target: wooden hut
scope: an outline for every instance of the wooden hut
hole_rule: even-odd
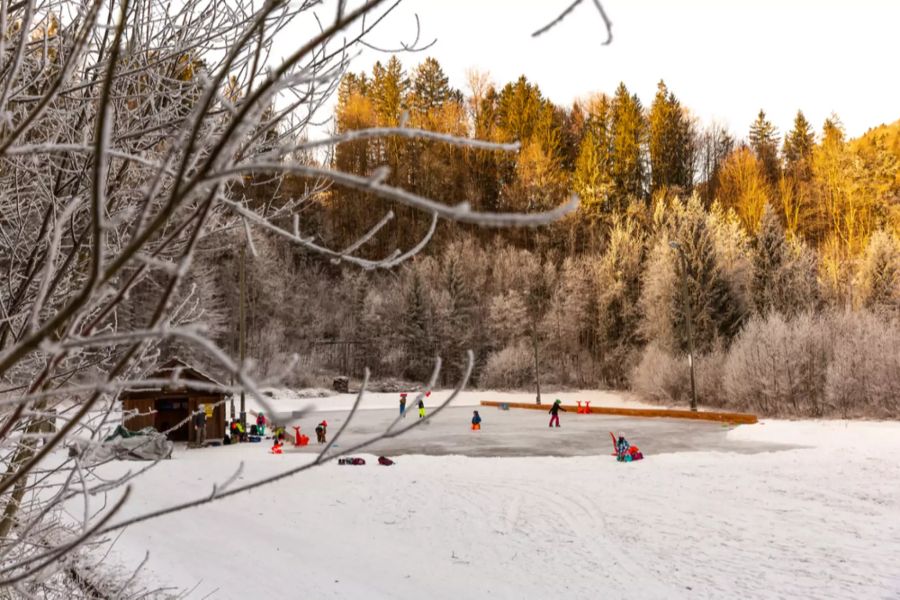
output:
[[[150,426],[162,432],[177,427],[167,434],[170,440],[194,442],[196,435],[191,417],[201,406],[215,406],[211,410],[207,409],[206,440],[223,440],[226,429],[225,417],[227,393],[208,389],[209,385],[222,386],[219,382],[179,359],[173,358],[149,375],[148,379],[172,379],[177,373],[177,380],[184,383],[177,386],[168,385],[143,387],[126,390],[121,395],[122,407],[127,416],[122,424],[131,431]],[[199,386],[193,387],[190,382],[198,382]]]

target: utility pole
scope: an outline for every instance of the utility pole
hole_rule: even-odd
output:
[[[690,410],[696,412],[697,410],[697,401],[695,383],[693,355],[694,351],[693,340],[693,318],[687,280],[687,273],[688,263],[682,247],[679,243],[672,241],[668,245],[678,251],[682,264],[682,278],[683,300],[685,307],[688,336],[688,356],[690,372],[691,394],[691,399]]]
[[[534,357],[534,372],[536,388],[536,404],[541,406],[541,390],[540,385],[539,362],[538,348],[537,327],[536,323],[533,322],[532,327],[532,337]]]
[[[245,343],[246,339],[245,326],[245,248],[242,244],[240,248],[239,283],[240,292],[239,311],[239,342],[240,368],[243,369],[245,358]],[[245,431],[247,431],[245,396],[245,392],[242,385],[240,396],[240,421]]]

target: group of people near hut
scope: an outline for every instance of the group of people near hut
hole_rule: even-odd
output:
[[[282,454],[285,438],[284,427],[277,427],[273,434],[273,445],[270,451],[275,454]],[[325,419],[315,426],[315,431],[318,444],[327,444],[327,430],[328,424]],[[299,428],[296,428],[299,440]]]

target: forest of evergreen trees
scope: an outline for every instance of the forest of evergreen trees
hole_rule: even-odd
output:
[[[297,352],[302,362],[287,381],[296,385],[320,383],[326,375],[344,371],[357,377],[366,365],[376,377],[419,380],[428,376],[436,354],[445,358],[444,383],[455,381],[465,349],[472,348],[477,356],[476,386],[526,389],[535,385],[535,359],[543,385],[629,388],[646,398],[675,403],[688,400],[686,319],[681,284],[686,281],[692,307],[700,403],[777,414],[816,415],[900,415],[900,121],[849,140],[835,115],[816,130],[798,110],[792,129],[781,134],[760,110],[745,134],[698,121],[663,82],[647,106],[622,83],[612,95],[595,94],[568,107],[553,105],[526,76],[500,86],[481,73],[470,71],[465,91],[453,88],[437,60],[430,58],[409,69],[395,57],[366,73],[348,74],[341,83],[334,124],[338,133],[365,128],[406,126],[498,142],[520,142],[520,152],[505,153],[395,136],[344,143],[327,159],[335,168],[366,176],[387,165],[386,182],[451,205],[466,202],[480,210],[529,212],[554,207],[576,192],[582,201],[577,212],[547,228],[493,231],[442,223],[428,248],[418,258],[390,272],[364,272],[312,257],[277,239],[255,238],[256,257],[248,261],[250,335],[248,351],[264,373],[276,373]],[[363,248],[375,258],[415,245],[431,224],[426,216],[355,191],[333,187],[299,204],[302,223],[333,247],[347,247],[392,209],[396,218]],[[248,186],[248,198],[277,206],[300,195],[311,183],[288,179]],[[217,290],[236,290],[237,254],[227,249],[209,267]],[[228,293],[221,298],[225,343],[233,345],[238,296]],[[677,241],[684,253],[684,262],[669,243]]]

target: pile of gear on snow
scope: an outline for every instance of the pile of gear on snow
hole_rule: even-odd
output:
[[[171,458],[174,448],[174,443],[168,440],[165,434],[160,433],[153,428],[149,427],[133,432],[120,425],[113,433],[101,442],[81,438],[73,440],[68,446],[70,456],[82,456],[86,464],[92,465],[113,460],[157,460]]]

